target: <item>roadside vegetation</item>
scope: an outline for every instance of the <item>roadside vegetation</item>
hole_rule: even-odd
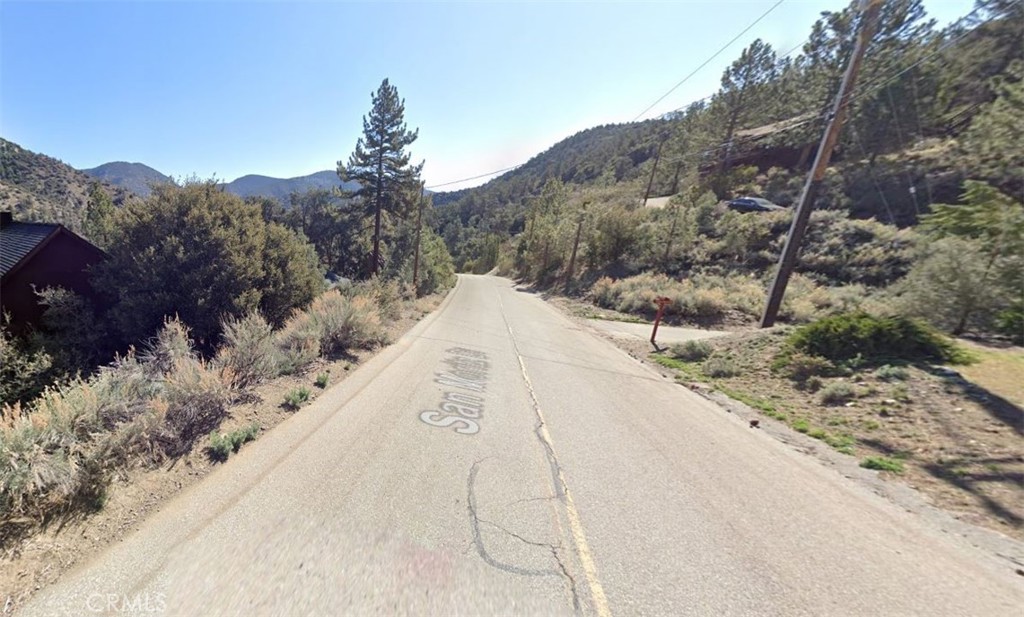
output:
[[[995,380],[986,387],[966,378],[978,363],[986,362],[989,372],[1010,371],[1024,363],[1024,352],[1013,347],[996,350],[957,344],[924,322],[902,317],[878,317],[863,313],[845,313],[800,326],[746,333],[672,346],[664,352],[650,355],[652,360],[676,372],[679,381],[701,392],[709,387],[844,454],[856,457],[862,467],[900,476],[926,494],[936,504],[973,523],[985,525],[1018,538],[1024,538],[1024,460],[1018,455],[1024,422],[1023,402],[1013,383]]]
[[[318,360],[349,357],[353,351],[372,348],[384,343],[379,297],[398,291],[396,286],[373,282],[353,286],[344,295],[338,290],[325,291],[306,310],[296,310],[277,331],[257,312],[222,323],[225,334],[222,346],[208,359],[203,359],[187,326],[178,318],[168,318],[155,336],[139,349],[132,349],[87,378],[77,378],[47,389],[29,404],[3,405],[0,420],[0,539],[60,516],[102,506],[106,488],[118,470],[136,465],[151,466],[185,455],[209,436],[208,448],[213,460],[222,460],[259,434],[259,425],[224,434],[218,431],[232,404],[247,400],[254,387],[285,374],[306,373]],[[310,387],[301,386],[288,393],[284,405],[295,411],[312,397]],[[399,297],[386,300],[392,306],[404,301]]]
[[[445,290],[455,282],[454,271],[446,246],[429,228],[432,208],[420,191],[419,165],[411,165],[404,149],[418,134],[404,128],[404,104],[386,78],[372,98],[373,127],[367,126],[347,164],[338,166],[339,177],[358,180],[360,189],[352,193],[317,191],[293,195],[288,208],[264,198],[242,200],[212,181],[195,180],[154,186],[150,197],[115,205],[98,184],[93,185],[85,213],[79,213],[75,228],[103,246],[109,257],[91,272],[92,284],[104,301],[96,304],[60,288],[37,290],[44,311],[40,322],[17,331],[0,322],[0,546],[49,522],[101,508],[112,479],[138,466],[151,467],[186,457],[203,446],[212,461],[223,461],[260,433],[260,422],[222,431],[231,408],[253,400],[259,387],[279,378],[296,386],[278,399],[280,405],[294,413],[330,383],[331,362],[343,361],[345,371],[361,352],[385,344],[388,325],[404,316],[416,299]],[[26,153],[2,143],[3,174],[21,173]],[[426,227],[418,234],[416,212],[426,209]]]

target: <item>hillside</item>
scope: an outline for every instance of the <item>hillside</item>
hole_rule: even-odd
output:
[[[13,211],[17,220],[56,222],[76,231],[80,231],[87,205],[90,187],[97,180],[57,159],[30,151],[10,141],[0,138],[0,209]],[[117,206],[136,197],[129,191],[106,182],[100,181]]]
[[[151,194],[150,184],[173,183],[173,179],[148,166],[141,163],[119,162],[106,163],[95,168],[80,170],[91,176],[123,188],[141,197],[147,197]]]
[[[496,240],[519,235],[542,209],[569,202],[590,209],[582,231],[602,240],[650,222],[630,214],[653,178],[651,196],[660,197],[687,192],[708,193],[720,201],[743,195],[760,195],[782,205],[792,205],[799,195],[823,129],[825,114],[844,72],[857,6],[853,3],[842,10],[824,13],[798,56],[782,55],[758,38],[723,72],[720,89],[707,99],[646,122],[595,127],[563,140],[519,167],[479,187],[435,196],[434,203],[442,206],[437,224],[458,264],[493,263]],[[982,3],[965,18],[938,30],[917,0],[894,0],[886,5],[862,67],[857,87],[815,207],[903,228],[915,226],[934,204],[958,203],[966,180],[981,180],[1011,196],[1021,194],[1019,126],[1024,122],[1024,67],[1019,25],[1024,17],[1022,3]],[[594,220],[594,209],[613,205],[620,213],[606,220]],[[550,193],[541,188],[553,179]]]
[[[348,191],[356,187],[355,183],[342,183],[335,171],[325,170],[305,176],[286,179],[282,179],[259,175],[246,175],[224,185],[228,191],[242,197],[261,196],[275,198],[287,207],[289,203],[289,195],[294,192],[304,192],[314,189],[325,189],[344,186]]]
[[[668,120],[658,119],[641,122],[605,125],[584,130],[557,143],[519,167],[496,178],[479,187],[435,194],[434,203],[438,206],[459,203],[471,207],[477,202],[485,202],[490,206],[517,203],[537,190],[549,178],[557,178],[564,183],[585,186],[596,184],[606,185],[639,180],[643,175],[641,168],[656,155],[658,138],[672,126]]]

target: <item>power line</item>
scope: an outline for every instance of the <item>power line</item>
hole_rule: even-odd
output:
[[[943,43],[934,51],[922,57],[909,66],[888,76],[877,78],[857,88],[851,96],[850,103],[852,103],[859,98],[877,90],[883,87],[932,58],[942,53],[950,47],[975,32],[975,29],[967,29],[955,37]],[[979,7],[965,15],[962,19],[969,18],[982,9]]]
[[[852,105],[856,100],[888,84],[933,57],[941,53],[973,32],[973,29],[966,29],[964,32],[944,43],[933,52],[924,56],[913,64],[889,76],[878,78],[855,89],[847,103]],[[646,113],[698,72],[786,0],[777,0],[777,2],[682,80],[630,121],[635,121]],[[483,178],[513,170],[524,165],[520,164],[467,178],[426,186],[427,189],[439,188]],[[665,114],[681,111],[695,103],[712,99],[716,95],[713,94],[694,100]],[[808,38],[779,57],[784,58],[789,56],[808,42]],[[722,148],[724,145],[713,146],[708,150],[694,154],[700,156],[706,155]],[[980,8],[976,8],[964,16],[964,20],[979,12]],[[677,162],[682,159],[691,157],[689,155],[665,162]],[[802,126],[805,122],[786,128],[785,130]]]
[[[432,189],[461,183],[482,178],[513,170],[524,165],[522,164],[518,164],[506,168],[470,177],[424,187],[427,189]]]
[[[710,63],[737,40],[756,26],[785,0],[778,0],[764,12],[747,27],[724,45],[710,57],[704,61],[688,75],[671,89],[649,105],[630,122],[635,122],[655,105],[663,100]],[[513,170],[524,165],[521,164],[467,178],[434,184],[425,188],[438,188],[491,176]],[[708,95],[691,101],[683,107],[679,107],[668,113],[678,112],[685,107],[697,102],[713,98],[715,94]],[[787,52],[782,57],[786,57],[795,51],[798,47],[802,47],[806,41]]]
[[[786,0],[777,0],[774,4],[751,23],[743,30],[720,48],[711,56],[654,102],[647,107],[630,121],[634,122],[667,97],[723,52],[741,37],[749,31]]]

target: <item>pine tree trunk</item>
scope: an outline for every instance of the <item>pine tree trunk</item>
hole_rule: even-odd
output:
[[[377,275],[380,261],[380,245],[381,225],[382,203],[383,167],[383,153],[378,155],[378,165],[375,207],[374,239],[373,242],[373,260],[371,268],[371,275]]]

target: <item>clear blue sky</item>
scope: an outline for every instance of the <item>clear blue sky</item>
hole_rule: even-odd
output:
[[[567,136],[593,125],[629,121],[774,3],[770,0],[639,3],[466,3],[70,2],[0,2],[0,7],[0,136],[83,169],[114,160],[140,161],[176,178],[192,174],[229,180],[248,173],[290,177],[332,168],[353,150],[373,90],[388,76],[406,102],[406,122],[421,131],[411,150],[417,160],[424,159],[428,186],[517,164]],[[784,53],[804,40],[820,11],[841,9],[842,0],[787,0],[744,37],[647,115],[652,117],[715,91],[722,69],[754,38],[762,37]],[[930,16],[946,23],[970,10],[972,0],[924,0]]]

